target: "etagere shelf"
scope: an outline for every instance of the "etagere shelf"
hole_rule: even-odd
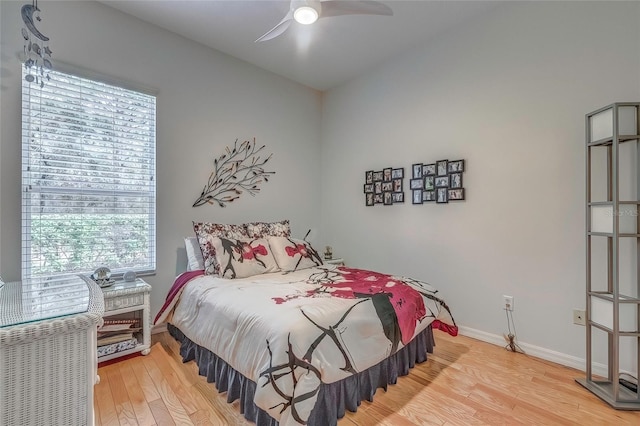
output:
[[[631,390],[620,383],[623,361],[631,363],[636,375],[640,368],[640,218],[638,210],[640,202],[640,103],[614,103],[586,115],[586,336],[586,377],[577,379],[579,383],[616,409],[640,410],[640,393]],[[606,377],[599,377],[593,373],[594,352],[601,358],[603,354],[598,352],[600,344],[606,340]]]

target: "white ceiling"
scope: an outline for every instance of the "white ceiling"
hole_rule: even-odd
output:
[[[394,16],[374,16],[352,15],[321,19],[312,25],[304,26],[294,22],[286,33],[272,40],[259,43],[253,42],[273,27],[283,18],[289,7],[289,1],[284,0],[181,0],[144,1],[140,0],[102,0],[109,6],[255,65],[318,90],[326,90],[341,84],[407,50],[423,45],[437,35],[497,6],[501,2],[491,1],[419,1],[383,0],[394,10]]]

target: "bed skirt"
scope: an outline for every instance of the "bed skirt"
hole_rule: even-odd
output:
[[[309,417],[307,425],[320,426],[337,425],[337,420],[345,415],[345,409],[355,413],[362,400],[372,401],[377,388],[382,388],[386,391],[388,384],[396,384],[398,376],[407,375],[414,364],[427,361],[427,353],[432,353],[434,344],[432,328],[430,325],[408,344],[393,355],[368,369],[334,383],[320,385],[317,401]],[[241,412],[247,420],[254,422],[259,426],[277,426],[278,422],[253,403],[256,387],[256,383],[239,373],[223,360],[207,349],[196,344],[189,339],[177,328],[171,324],[167,324],[169,333],[181,343],[180,352],[184,362],[195,360],[199,370],[199,374],[206,377],[209,383],[215,383],[219,392],[227,392],[227,402],[231,403],[239,399]]]

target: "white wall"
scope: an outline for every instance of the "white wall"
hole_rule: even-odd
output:
[[[154,312],[159,308],[176,273],[177,249],[183,246],[183,237],[192,235],[191,220],[206,220],[227,223],[290,218],[295,235],[303,236],[308,228],[313,228],[317,236],[319,221],[319,138],[322,96],[315,91],[165,31],[95,2],[41,2],[42,16],[41,29],[49,38],[54,60],[90,70],[157,90],[157,274],[147,279],[153,287],[152,308]],[[20,66],[15,53],[22,49],[20,7],[24,2],[1,1],[1,72],[0,152],[1,248],[0,271],[7,280],[20,280],[20,178],[21,133],[20,116]],[[255,198],[245,195],[224,209],[211,206],[191,207],[206,182],[216,157],[238,137],[240,141],[254,137],[274,154],[269,167],[277,173]]]
[[[4,64],[6,60],[2,46],[2,34],[0,30],[0,108],[2,105],[2,99],[4,91],[4,87],[3,82],[1,79],[5,72],[5,68]],[[2,198],[0,195],[0,259],[2,259],[2,243],[1,245],[2,237]],[[2,175],[1,171],[2,157],[2,150],[0,147],[0,190],[2,187]],[[0,143],[2,140],[2,124],[4,120],[0,119]],[[0,22],[2,22],[3,10],[0,6]],[[2,273],[2,265],[0,260],[0,273]]]
[[[48,2],[42,3],[42,31],[50,36],[54,59],[158,90],[158,274],[151,278],[153,311],[157,310],[176,271],[177,252],[194,219],[234,223],[262,219],[290,218],[296,235],[313,228],[319,245],[332,244],[336,255],[346,257],[349,265],[422,278],[439,287],[461,325],[497,335],[506,330],[501,294],[515,295],[515,319],[521,341],[577,357],[584,357],[584,329],[571,324],[571,308],[584,306],[584,114],[613,101],[640,100],[640,3],[549,2],[507,4],[441,36],[437,40],[324,95],[324,107],[318,93],[94,2]],[[20,279],[20,75],[15,53],[22,48],[18,2],[0,1],[0,271],[7,280]],[[365,170],[404,166],[406,173],[413,162],[430,162],[441,158],[467,159],[466,202],[446,205],[365,207],[362,191]],[[256,198],[244,197],[227,208],[191,207],[211,169],[211,162],[227,144],[254,136],[274,153],[272,167],[278,173]]]
[[[325,94],[322,132],[322,227],[336,254],[345,256],[349,265],[417,277],[439,287],[459,324],[486,333],[501,334],[507,330],[502,294],[515,296],[515,323],[520,341],[579,359],[584,358],[585,328],[572,324],[572,308],[585,308],[584,114],[615,101],[640,101],[640,4],[621,2],[520,2],[502,5],[491,12],[447,33],[423,48],[401,55],[388,64]],[[443,205],[411,205],[410,196],[404,205],[365,207],[362,188],[365,170],[404,166],[406,175],[412,163],[448,159],[466,159],[464,179],[467,201]]]

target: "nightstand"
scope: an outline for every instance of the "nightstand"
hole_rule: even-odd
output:
[[[330,259],[324,259],[323,262],[325,264],[340,266],[345,266],[345,262],[343,258],[334,258]]]
[[[102,288],[105,308],[104,317],[105,326],[131,323],[135,323],[140,330],[134,332],[132,337],[128,342],[124,341],[101,346],[98,350],[98,361],[101,362],[138,352],[147,355],[150,351],[151,344],[150,327],[151,323],[150,310],[150,296],[151,286],[142,279],[138,278],[131,282],[119,281],[111,286]]]

